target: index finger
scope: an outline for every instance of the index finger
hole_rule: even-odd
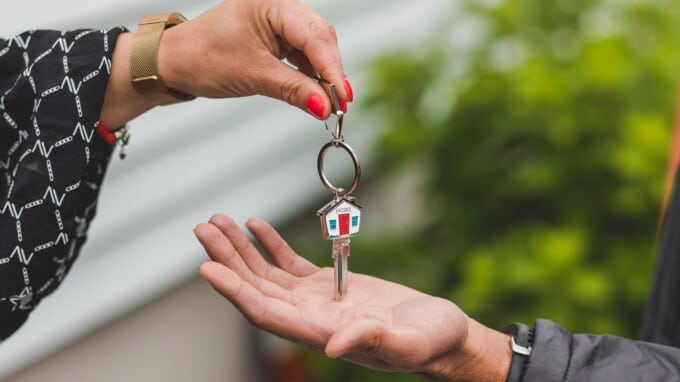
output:
[[[269,18],[270,24],[274,32],[285,40],[289,45],[303,52],[316,71],[326,80],[335,84],[338,91],[338,95],[342,101],[352,101],[352,96],[345,82],[346,75],[342,66],[342,61],[337,42],[335,28],[311,8],[301,3],[284,2],[280,4],[276,11],[270,13]]]
[[[199,269],[200,274],[221,294],[229,300],[252,324],[276,335],[290,340],[319,348],[323,348],[324,343],[329,334],[318,325],[311,325],[304,317],[297,306],[290,303],[265,294],[241,278],[236,272],[217,262],[206,262],[201,265]]]
[[[302,277],[308,276],[320,269],[318,267],[295,253],[286,242],[273,227],[263,220],[254,218],[249,220],[246,224],[247,228],[251,231],[267,251],[274,262],[277,266],[295,276]]]

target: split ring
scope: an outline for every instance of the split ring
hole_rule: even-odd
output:
[[[351,194],[357,187],[361,176],[361,170],[359,160],[353,149],[346,143],[344,141],[336,142],[331,141],[325,144],[321,149],[318,156],[317,165],[319,175],[323,184],[326,189],[337,197],[340,197]],[[349,188],[345,189],[341,188],[337,188],[333,186],[325,175],[323,167],[325,154],[332,147],[339,147],[345,150],[351,157],[354,167],[354,177],[352,183]]]

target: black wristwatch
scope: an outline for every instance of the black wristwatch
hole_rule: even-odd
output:
[[[509,372],[505,382],[521,382],[531,353],[534,340],[534,329],[520,323],[514,323],[501,330],[504,333],[510,335],[510,342],[513,354]]]

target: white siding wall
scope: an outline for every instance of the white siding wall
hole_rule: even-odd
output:
[[[313,118],[280,102],[259,97],[227,101],[202,100],[155,110],[131,122],[132,139],[126,161],[113,160],[102,192],[98,214],[80,258],[61,287],[41,304],[24,327],[0,346],[0,378],[22,368],[175,286],[192,275],[204,256],[192,233],[192,228],[215,212],[227,212],[241,222],[251,216],[259,216],[276,223],[283,223],[309,202],[326,194],[316,174],[316,153],[330,136]],[[347,73],[353,84],[357,100],[345,120],[344,134],[370,172],[371,142],[377,132],[370,116],[354,111],[361,102],[366,62],[385,50],[402,44],[415,44],[430,32],[442,11],[449,12],[451,4],[444,0],[349,0],[339,1],[316,0],[307,2],[336,26]],[[70,1],[24,0],[7,3],[0,14],[0,35],[7,36],[32,28],[65,29],[124,25],[132,29],[141,14],[179,10],[191,19],[215,2],[210,1],[150,0],[142,2],[130,0]],[[347,172],[351,177],[351,168],[337,170],[329,160],[326,165],[332,175]]]

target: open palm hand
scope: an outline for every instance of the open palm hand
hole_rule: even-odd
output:
[[[269,224],[259,219],[252,219],[245,224],[269,254],[274,264],[268,263],[232,219],[224,215],[215,215],[209,221],[196,227],[195,233],[212,260],[201,265],[200,273],[218,291],[233,303],[251,323],[276,335],[308,346],[331,357],[341,357],[356,363],[376,369],[424,374],[429,370],[440,367],[437,363],[460,350],[468,335],[469,320],[457,306],[446,300],[434,297],[401,285],[369,276],[353,273],[349,274],[349,292],[342,301],[335,301],[333,294],[333,269],[319,268],[296,254]]]

